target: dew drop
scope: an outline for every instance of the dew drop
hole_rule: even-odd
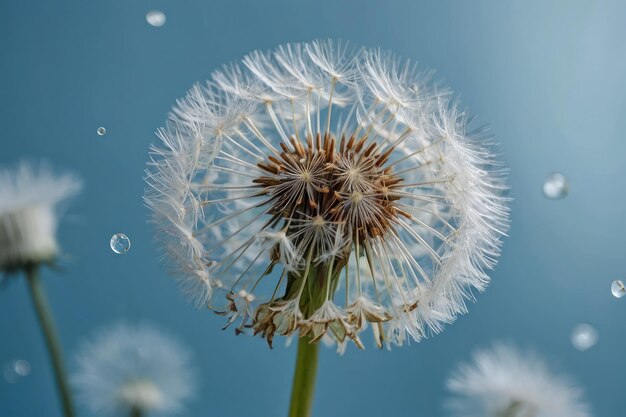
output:
[[[110,240],[110,246],[113,251],[117,254],[124,254],[130,249],[131,243],[129,238],[125,234],[121,233],[117,233],[112,236]]]
[[[162,11],[156,10],[150,10],[146,15],[146,20],[150,25],[155,27],[159,27],[163,26],[166,22],[166,16]]]
[[[31,371],[31,367],[30,363],[26,360],[22,359],[14,360],[5,363],[3,369],[3,376],[6,382],[13,384],[18,382],[21,377],[24,377],[29,375]]]
[[[550,199],[561,199],[567,196],[569,189],[568,183],[566,177],[560,173],[551,173],[546,179],[543,185],[543,192],[546,197]]]
[[[614,280],[611,285],[611,291],[612,295],[616,298],[621,298],[625,296],[626,294],[626,288],[621,280]]]
[[[21,359],[14,361],[13,367],[15,372],[15,373],[19,375],[20,376],[27,376],[30,374],[31,370],[31,366],[29,362],[25,360]]]
[[[106,133],[106,128],[101,126],[97,128],[97,134],[100,136],[104,136]]]
[[[588,350],[596,344],[598,340],[598,333],[596,329],[592,326],[588,324],[578,324],[573,330],[571,337],[571,343],[577,350],[584,351]]]

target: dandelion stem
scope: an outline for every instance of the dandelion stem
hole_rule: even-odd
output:
[[[129,417],[143,417],[142,409],[136,406],[134,407],[132,407],[130,411]]]
[[[41,328],[46,344],[50,360],[52,364],[59,394],[60,395],[65,417],[74,417],[75,414],[70,392],[67,375],[64,367],[61,346],[59,342],[52,315],[39,275],[39,267],[34,265],[26,268],[27,280],[32,298],[34,307],[39,320]]]
[[[506,408],[501,410],[497,413],[496,417],[534,417],[537,411],[532,408],[525,408],[523,403],[518,400],[512,400]]]
[[[316,379],[318,355],[318,343],[310,343],[309,337],[299,337],[295,373],[294,371],[291,401],[289,413],[289,417],[309,417],[311,414]]]

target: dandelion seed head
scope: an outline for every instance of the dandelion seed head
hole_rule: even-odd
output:
[[[447,387],[454,396],[446,403],[451,415],[459,417],[498,417],[502,416],[519,417],[587,417],[592,416],[589,405],[582,400],[582,390],[567,378],[553,374],[541,359],[533,354],[523,353],[508,344],[496,344],[492,348],[478,351],[474,354],[473,363],[460,365],[447,382]]]
[[[344,350],[347,340],[363,347],[359,334],[369,326],[377,346],[403,344],[409,337],[418,341],[429,332],[436,332],[465,310],[472,288],[483,290],[489,281],[486,271],[494,267],[508,222],[503,173],[481,134],[470,129],[467,118],[449,92],[432,81],[432,73],[380,50],[355,49],[342,42],[316,41],[310,43],[288,44],[267,52],[256,51],[214,72],[207,83],[194,86],[185,97],[177,101],[165,127],[157,132],[162,143],[153,147],[147,173],[148,189],[145,196],[171,268],[192,300],[227,317],[227,326],[237,322],[237,333],[251,329],[271,342],[275,334],[335,340]],[[240,296],[242,291],[254,295],[253,299]]]
[[[118,395],[118,403],[125,405],[128,409],[151,410],[158,409],[163,407],[163,394],[159,388],[153,383],[147,380],[131,380],[121,386]]]
[[[179,342],[154,327],[144,324],[139,325],[119,324],[98,333],[90,340],[84,342],[77,354],[78,367],[72,379],[80,400],[94,414],[104,416],[130,415],[133,410],[152,415],[172,415],[182,411],[184,402],[192,395],[194,386],[194,375],[191,370],[189,353]]]
[[[14,170],[5,169],[0,171],[0,270],[12,270],[22,268],[28,265],[53,261],[58,254],[59,248],[56,235],[59,218],[62,213],[62,203],[80,191],[81,183],[74,175],[67,173],[55,173],[45,164],[34,165],[23,162]]]

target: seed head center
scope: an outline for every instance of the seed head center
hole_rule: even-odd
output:
[[[294,225],[309,224],[316,228],[335,227],[339,224],[347,242],[357,239],[362,241],[369,237],[380,236],[396,223],[396,218],[399,211],[394,202],[400,198],[392,192],[402,180],[385,164],[393,151],[393,147],[367,142],[367,135],[357,139],[353,136],[349,139],[342,138],[338,145],[332,135],[328,134],[323,138],[318,134],[316,138],[307,137],[305,144],[293,137],[287,142],[281,143],[282,152],[268,157],[266,162],[258,164],[264,174],[253,181],[264,190],[264,194],[273,196],[267,203],[267,213],[274,216],[276,224],[283,218],[287,237],[297,239],[301,234]]]
[[[359,204],[363,199],[363,194],[357,190],[350,195],[350,199],[353,204]]]
[[[324,226],[326,224],[326,220],[320,215],[318,215],[314,217],[313,222],[314,226],[319,228],[320,227]]]

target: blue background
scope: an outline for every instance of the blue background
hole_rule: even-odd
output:
[[[355,44],[390,49],[437,71],[439,77],[461,95],[461,100],[482,122],[490,124],[511,169],[512,227],[491,285],[466,314],[440,334],[421,343],[389,351],[351,349],[342,358],[327,348],[322,352],[315,408],[315,416],[363,416],[394,415],[432,417],[443,415],[444,379],[459,361],[468,359],[472,349],[503,339],[540,351],[554,368],[569,374],[584,385],[597,417],[622,417],[626,383],[626,298],[617,301],[610,294],[610,281],[625,278],[625,243],[626,67],[626,3],[619,1],[492,1],[444,2],[327,0],[305,1],[4,1],[0,2],[0,165],[11,165],[22,158],[45,159],[82,175],[86,185],[62,223],[59,237],[66,254],[62,271],[45,270],[44,279],[67,353],[95,329],[123,318],[154,321],[184,339],[193,351],[200,380],[200,394],[189,404],[187,416],[281,416],[286,414],[295,349],[279,346],[270,351],[263,340],[221,331],[222,319],[187,304],[174,282],[162,270],[142,199],[147,150],[175,99],[221,64],[239,58],[249,51],[291,41],[341,37]],[[12,385],[0,379],[0,416],[60,416],[51,373],[25,284],[21,278],[0,289],[0,363],[20,357],[32,362],[32,374]],[[552,171],[562,171],[570,180],[571,192],[564,200],[547,200],[540,192],[544,178]],[[584,353],[574,349],[569,341],[572,328],[579,322],[588,322],[599,330],[599,344]],[[110,235],[124,231],[134,244],[126,256],[114,255],[108,247]],[[144,16],[149,9],[162,9],[167,15],[167,24],[159,29],[147,24]],[[109,132],[102,138],[95,133],[99,125]]]

